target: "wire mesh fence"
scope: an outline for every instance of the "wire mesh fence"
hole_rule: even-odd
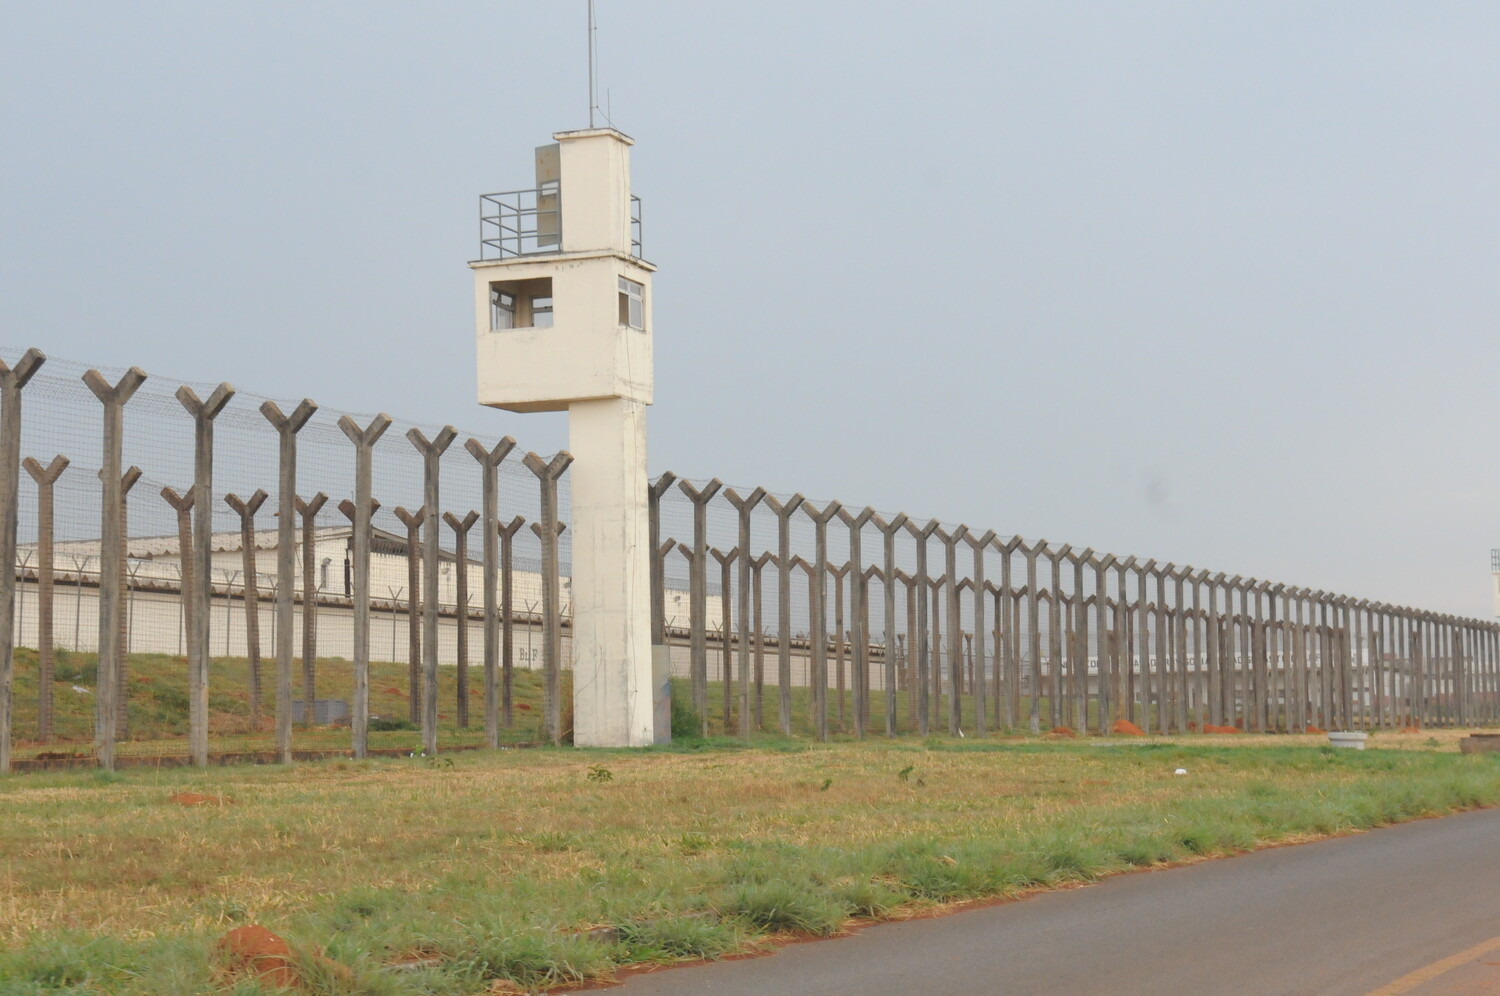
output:
[[[9,613],[0,761],[92,762],[134,757],[287,757],[333,751],[419,750],[563,738],[568,730],[566,674],[572,667],[568,474],[555,482],[560,533],[554,553],[540,538],[544,484],[505,440],[234,391],[217,415],[203,414],[223,388],[58,360],[21,360],[0,375],[0,483],[11,489]],[[666,647],[702,730],[746,733],[760,729],[818,736],[1068,728],[1082,731],[1295,730],[1492,722],[1500,702],[1497,629],[1486,622],[926,520],[666,475],[651,484],[653,641]]]

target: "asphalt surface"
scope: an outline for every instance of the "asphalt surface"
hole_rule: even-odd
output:
[[[1048,993],[1169,994],[1188,993],[1366,994],[1500,993],[1500,809],[1390,827],[1350,837],[1270,850],[1180,868],[1117,876],[1088,887],[1043,894],[1026,900],[941,917],[874,926],[847,937],[789,946],[771,956],[639,974],[608,992],[629,996],[714,996],[943,994],[947,996]]]

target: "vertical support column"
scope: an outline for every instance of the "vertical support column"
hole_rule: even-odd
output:
[[[108,771],[114,768],[116,732],[116,674],[122,650],[119,639],[122,618],[121,589],[123,526],[121,519],[121,484],[124,406],[147,377],[139,368],[131,367],[114,386],[95,370],[86,371],[82,379],[103,406],[103,456],[100,474],[102,482],[98,665],[96,691],[95,746],[100,765]],[[7,713],[0,725],[0,745],[6,753],[0,770],[8,770],[10,674],[12,633],[0,632],[0,698]],[[27,380],[43,360],[39,352],[28,366],[25,356],[14,372],[0,372],[0,378],[10,379],[15,386],[0,393],[0,404],[20,402],[8,400],[19,388],[24,370]],[[0,598],[8,608],[0,609],[0,627],[11,617],[13,599],[0,589]],[[19,412],[7,420],[0,410],[0,421],[19,427]],[[13,575],[13,551],[9,567],[0,576]],[[0,526],[0,534],[13,535],[13,531]],[[7,516],[14,522],[14,502]],[[0,560],[6,555],[0,547]]]
[[[648,524],[651,559],[651,623],[652,645],[665,648],[664,573],[664,553],[661,548],[662,544],[660,533],[660,503],[663,496],[677,479],[677,475],[668,470],[648,486]]]
[[[764,629],[762,577],[764,565],[774,561],[774,553],[766,551],[749,563],[752,576],[753,599],[752,603],[754,642],[754,678],[753,721],[756,729],[764,731]]]
[[[1028,603],[1028,640],[1031,671],[1029,693],[1029,722],[1030,730],[1033,735],[1040,733],[1040,693],[1041,679],[1040,656],[1041,652],[1039,628],[1040,624],[1040,608],[1038,598],[1038,576],[1036,564],[1038,557],[1048,546],[1043,538],[1028,546],[1022,544],[1020,548],[1026,561],[1027,582],[1025,590]]]
[[[1018,606],[1012,581],[1012,554],[1021,544],[1021,537],[1013,536],[1006,542],[993,541],[1000,556],[1001,578],[996,600],[997,652],[995,698],[1000,711],[999,724],[1006,729],[1012,729],[1019,720],[1020,702],[1019,626],[1016,625]]]
[[[437,678],[438,652],[440,543],[441,513],[439,493],[440,459],[456,436],[456,430],[450,425],[442,428],[430,442],[417,427],[410,428],[405,436],[422,458],[424,470],[424,497],[425,529],[422,547],[422,726],[424,753],[433,757],[437,751],[437,720],[438,698]]]
[[[851,655],[851,682],[853,690],[853,724],[856,737],[863,740],[869,718],[869,694],[871,686],[869,671],[869,649],[867,579],[862,552],[862,532],[865,525],[875,518],[874,509],[867,506],[858,513],[840,512],[840,518],[849,527],[849,553],[850,599],[852,607],[850,639]]]
[[[815,558],[812,567],[810,598],[812,610],[809,629],[811,679],[813,684],[811,701],[814,713],[814,727],[817,738],[821,741],[828,740],[827,679],[827,591],[826,586],[828,569],[827,550],[827,525],[843,507],[838,501],[831,501],[821,510],[804,501],[803,509],[814,524]]]
[[[739,734],[742,739],[748,739],[751,731],[750,683],[751,577],[754,562],[750,555],[752,510],[767,496],[765,489],[758,487],[743,497],[733,488],[724,489],[725,497],[736,510],[738,517],[738,549],[741,553],[738,563],[738,610]],[[655,526],[652,538],[654,551],[659,526]],[[757,567],[755,573],[757,584],[759,576]],[[755,721],[759,722],[758,708]],[[726,656],[727,652],[727,629],[726,625]]]
[[[1102,557],[1092,558],[1089,563],[1095,574],[1096,642],[1097,723],[1096,730],[1102,735],[1111,732],[1111,700],[1113,663],[1108,642],[1110,630],[1108,588],[1108,571],[1114,566],[1116,559],[1113,554],[1106,554]]]
[[[498,571],[499,555],[499,500],[498,467],[517,443],[511,436],[505,436],[492,448],[486,448],[477,438],[466,439],[465,448],[480,466],[482,492],[482,555],[483,657],[485,700],[485,728],[486,746],[494,750],[499,744],[500,712],[497,675],[500,652]],[[510,722],[507,712],[506,725]]]
[[[480,516],[471,510],[461,519],[450,512],[443,513],[443,520],[455,534],[455,602],[456,636],[457,722],[459,729],[467,729],[469,724],[468,663],[469,610],[468,583],[468,533]]]
[[[501,650],[501,699],[504,728],[509,729],[513,726],[514,666],[514,587],[513,566],[514,536],[525,523],[524,517],[516,516],[509,523],[498,526],[498,534],[500,542],[501,598],[500,612],[502,629]],[[490,693],[487,686],[487,698]]]
[[[871,519],[882,536],[883,550],[884,642],[883,665],[885,700],[885,734],[889,739],[897,736],[897,699],[898,691],[896,634],[897,636],[895,586],[896,582],[895,537],[905,528],[908,520],[903,512],[888,521],[878,515],[873,515]]]
[[[537,476],[540,487],[540,521],[531,527],[541,538],[544,629],[543,639],[544,663],[544,712],[547,736],[554,745],[560,745],[562,736],[561,721],[561,606],[558,538],[562,525],[559,521],[557,483],[574,458],[566,451],[559,451],[550,462],[533,453],[528,453],[522,462]]]
[[[731,636],[733,625],[731,568],[741,549],[737,547],[726,552],[710,547],[710,554],[720,567],[720,612],[722,708],[721,722],[724,735],[728,736],[732,728],[732,667],[730,661]]]
[[[926,597],[929,581],[927,561],[927,540],[941,525],[934,518],[922,527],[909,520],[904,524],[915,540],[916,563],[909,590],[916,606],[915,633],[908,635],[908,649],[916,661],[916,703],[918,734],[924,737],[928,736],[930,716],[928,669],[928,627]]]
[[[827,570],[828,578],[832,580],[834,591],[834,620],[833,625],[835,688],[837,699],[837,713],[841,732],[847,732],[845,695],[846,689],[846,659],[847,651],[845,621],[845,579],[851,575],[852,563],[847,561],[841,567],[830,563]]]
[[[1130,638],[1132,613],[1128,597],[1128,576],[1135,568],[1137,560],[1133,554],[1115,562],[1117,599],[1116,620],[1117,637],[1115,654],[1114,697],[1113,721],[1131,721],[1131,700],[1130,691],[1132,683],[1134,649]]]
[[[236,392],[229,383],[221,383],[206,400],[200,400],[192,388],[182,385],[174,394],[194,422],[194,516],[191,553],[186,549],[181,550],[183,560],[192,559],[195,587],[191,594],[197,631],[197,641],[189,640],[189,661],[190,757],[199,768],[207,765],[208,735],[209,652],[211,633],[212,581],[213,429],[216,418]]]
[[[776,560],[778,573],[778,654],[779,725],[782,735],[791,735],[791,675],[790,652],[791,626],[790,622],[791,608],[790,574],[792,557],[790,547],[790,518],[806,500],[801,494],[794,494],[784,502],[768,493],[763,500],[777,517],[778,533],[778,552]]]
[[[69,464],[68,458],[58,454],[45,469],[33,457],[27,457],[22,464],[37,485],[38,499],[38,739],[44,743],[52,739],[53,702],[52,691],[54,668],[53,645],[54,574],[54,483]]]
[[[129,694],[129,656],[131,649],[130,628],[133,593],[127,583],[128,563],[128,494],[143,475],[139,467],[131,466],[122,474],[120,484],[120,534],[119,585],[125,599],[121,605],[118,625],[120,650],[116,662],[114,684],[116,699],[116,738],[129,738],[128,708]]]
[[[1074,552],[1069,558],[1074,568],[1072,599],[1073,639],[1070,644],[1069,657],[1072,697],[1077,713],[1078,732],[1086,733],[1088,729],[1088,604],[1083,577],[1084,569],[1093,558],[1093,548],[1086,548],[1081,552]]]
[[[684,479],[678,482],[679,489],[688,497],[693,506],[693,543],[691,548],[692,568],[689,590],[690,640],[690,671],[694,709],[700,717],[702,735],[708,735],[706,618],[707,506],[723,485],[714,477],[700,490]]]
[[[189,486],[184,495],[169,487],[163,487],[159,493],[176,513],[179,546],[181,614],[186,647],[186,657],[189,667],[196,656],[198,634],[196,625],[195,566],[191,553],[192,539],[192,511],[195,501],[195,489]]]
[[[403,506],[395,508],[395,516],[407,529],[406,556],[407,566],[408,706],[408,719],[414,726],[421,722],[421,635],[418,623],[420,578],[421,528],[426,518],[425,506],[412,513]]]
[[[1136,613],[1138,620],[1136,628],[1137,641],[1138,671],[1131,671],[1134,687],[1132,706],[1137,712],[1136,724],[1147,734],[1152,731],[1150,703],[1150,623],[1149,580],[1156,570],[1156,561],[1151,559],[1144,562],[1137,562],[1134,568],[1137,582]]]
[[[269,495],[263,490],[257,489],[248,500],[242,500],[234,493],[225,494],[224,501],[240,517],[242,554],[242,568],[244,575],[243,599],[246,618],[246,637],[251,730],[258,733],[260,727],[263,689],[261,651],[259,631],[259,596],[254,517]]]
[[[948,722],[950,736],[957,736],[962,724],[963,666],[963,646],[957,564],[957,547],[969,534],[968,526],[961,524],[950,533],[939,529],[935,534],[943,545],[945,571],[946,619],[950,678]]]
[[[1072,551],[1071,544],[1064,544],[1061,548],[1047,550],[1050,571],[1049,632],[1049,687],[1048,720],[1049,728],[1055,728],[1060,722],[1060,706],[1064,693],[1061,666],[1063,653],[1062,636],[1062,609],[1061,564]]]
[[[307,502],[296,496],[295,502],[296,510],[302,521],[303,581],[303,636],[302,643],[304,702],[304,724],[309,730],[316,725],[316,672],[318,595],[316,535],[316,517],[328,500],[328,495],[319,491]]]
[[[291,694],[294,646],[293,611],[295,563],[295,546],[296,436],[318,407],[309,399],[303,399],[288,417],[273,401],[264,401],[259,410],[279,433],[280,473],[278,504],[278,582],[276,595],[277,649],[278,666],[277,683],[276,738],[278,756],[281,763],[290,763],[292,759],[291,730]]]
[[[337,424],[355,448],[355,497],[353,503],[341,501],[340,508],[353,524],[353,576],[352,593],[354,609],[354,682],[351,730],[353,755],[357,758],[367,757],[368,743],[370,635],[370,571],[372,518],[377,505],[372,496],[372,457],[374,445],[391,424],[390,418],[381,412],[363,429],[347,415],[341,416]]]
[[[21,391],[47,358],[39,349],[27,349],[13,369],[0,360],[0,775],[10,771],[13,716],[13,676],[16,627],[16,568],[22,404]],[[106,433],[110,403],[100,395],[106,406]]]
[[[996,537],[993,530],[988,530],[977,538],[971,533],[966,534],[965,539],[971,546],[973,558],[973,572],[972,576],[974,595],[973,630],[974,678],[976,733],[980,736],[986,736],[989,730],[989,707],[988,682],[985,672],[988,649],[985,605],[988,593],[986,584],[984,555],[986,551],[994,542]],[[996,667],[998,672],[998,653]]]

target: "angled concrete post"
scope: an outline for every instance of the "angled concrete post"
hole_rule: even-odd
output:
[[[757,487],[743,497],[734,488],[725,488],[725,497],[738,513],[738,548],[742,553],[738,562],[738,610],[739,733],[742,739],[749,739],[751,727],[750,689],[751,579],[753,561],[749,554],[751,537],[751,518],[753,510],[766,496],[765,489]],[[757,707],[755,719],[759,723],[759,711]],[[658,601],[653,594],[653,606]],[[653,548],[656,539],[653,531]],[[726,655],[726,677],[728,672]]]
[[[484,670],[486,746],[494,750],[499,744],[500,712],[497,674],[500,656],[499,579],[499,500],[498,467],[517,444],[511,436],[505,436],[489,449],[478,439],[471,437],[463,445],[479,465],[482,489],[482,558],[483,665]]]
[[[290,763],[292,759],[291,730],[291,694],[294,646],[293,612],[295,561],[296,436],[318,407],[309,399],[303,399],[290,415],[285,415],[273,401],[262,402],[261,412],[277,431],[280,439],[280,479],[278,501],[278,580],[276,596],[277,653],[278,663],[276,725],[277,752],[281,763]]]
[[[1001,634],[998,638],[995,693],[996,702],[1001,711],[999,722],[1005,729],[1013,728],[1020,718],[1020,676],[1019,627],[1016,616],[1020,606],[1012,582],[1012,554],[1021,544],[1021,537],[1013,536],[1002,544],[997,538],[993,543],[1000,556],[1001,576],[996,605],[996,622]]]
[[[198,632],[196,624],[197,606],[195,594],[195,567],[191,553],[192,535],[192,511],[195,501],[195,489],[190,487],[182,494],[169,487],[163,487],[159,493],[176,514],[178,530],[180,574],[180,601],[187,662],[191,673],[191,662],[196,659]],[[197,731],[190,714],[190,740]],[[195,756],[193,762],[198,763]]]
[[[351,725],[353,754],[357,758],[366,757],[368,746],[370,635],[371,521],[377,505],[371,495],[373,447],[392,422],[390,418],[381,412],[363,429],[347,415],[341,416],[337,424],[355,448],[355,497],[352,503],[346,500],[340,503],[340,508],[351,521],[353,528],[352,594],[354,609],[354,682]]]
[[[905,618],[905,632],[898,635],[899,647],[899,680],[904,681],[907,694],[908,723],[914,730],[919,724],[918,709],[922,684],[918,679],[918,667],[914,658],[919,604],[923,596],[917,589],[915,578],[902,570],[896,569],[893,584],[900,583],[904,592]]]
[[[1134,616],[1128,596],[1128,576],[1135,568],[1137,560],[1133,554],[1123,559],[1115,559],[1114,564],[1116,575],[1116,626],[1115,665],[1112,694],[1114,703],[1112,719],[1129,721],[1131,712],[1131,690],[1134,665],[1133,632],[1132,620]]]
[[[1046,555],[1049,561],[1050,591],[1048,633],[1049,639],[1048,728],[1056,727],[1059,722],[1059,706],[1064,694],[1061,665],[1062,661],[1062,618],[1061,564],[1072,550],[1070,543],[1059,548],[1046,550]]]
[[[950,683],[948,727],[950,735],[957,736],[962,723],[963,663],[963,638],[961,626],[960,598],[957,565],[957,546],[969,536],[968,526],[961,524],[950,533],[938,528],[935,534],[943,545],[946,585],[946,624],[948,631],[948,647]]]
[[[778,652],[779,724],[782,735],[791,735],[791,675],[790,652],[791,626],[790,622],[791,606],[790,575],[792,555],[790,549],[790,518],[798,510],[805,500],[801,494],[794,494],[784,502],[768,493],[763,500],[777,517],[778,533],[778,552],[776,561],[778,572]]]
[[[930,658],[928,673],[931,679],[931,686],[929,702],[931,710],[930,727],[936,727],[940,720],[941,710],[943,675],[942,661],[943,647],[943,593],[948,578],[945,574],[936,578],[930,579],[928,592],[931,600],[931,625]]]
[[[212,576],[213,422],[236,392],[229,383],[221,383],[206,400],[201,400],[191,387],[184,385],[177,389],[175,397],[194,421],[194,516],[191,553],[186,548],[181,551],[183,560],[192,559],[195,587],[192,594],[197,631],[197,641],[187,641],[190,647],[196,647],[196,654],[190,653],[188,662],[189,680],[190,754],[194,764],[201,767],[207,764],[208,741],[207,737],[209,680],[208,666],[211,632]]]
[[[1261,733],[1266,732],[1267,710],[1269,703],[1268,686],[1269,670],[1267,664],[1267,636],[1265,612],[1263,602],[1268,583],[1256,580],[1250,583],[1248,590],[1254,601],[1251,644],[1252,652],[1252,678],[1254,686],[1251,702],[1253,716],[1247,718],[1246,729]]]
[[[101,507],[101,547],[98,660],[96,694],[96,750],[101,767],[113,770],[116,738],[116,673],[122,654],[119,637],[123,612],[120,577],[123,570],[122,475],[123,407],[146,379],[146,373],[133,366],[112,386],[97,370],[89,370],[81,377],[103,406],[103,456],[100,476],[104,486]],[[0,748],[5,754],[0,770],[8,770],[12,631],[0,633],[0,703],[6,714],[0,722]],[[0,371],[0,378],[11,381],[11,388],[3,390],[0,404],[19,405],[19,389],[45,359],[41,354],[28,352],[12,371]],[[0,609],[0,626],[13,625],[12,608]],[[0,411],[0,419],[18,428],[19,413],[7,420]],[[10,565],[0,576],[14,575],[13,546]],[[5,517],[15,523],[14,501]],[[14,530],[0,526],[0,534],[13,536]],[[13,600],[0,591],[6,606],[13,606]]]
[[[765,564],[774,562],[775,556],[771,551],[764,551],[760,556],[749,562],[752,577],[753,599],[752,605],[754,641],[754,680],[753,721],[756,729],[764,729],[763,693],[764,689],[764,639],[762,574]]]
[[[883,569],[877,564],[871,564],[863,570],[861,575],[860,592],[861,604],[855,608],[856,621],[866,640],[865,658],[863,676],[865,680],[862,699],[866,709],[863,721],[857,731],[861,736],[867,731],[871,719],[870,712],[871,696],[874,686],[871,664],[873,653],[870,637],[871,631],[871,602],[870,593],[872,580],[879,579],[884,584],[886,579]]]
[[[1068,558],[1074,567],[1072,595],[1073,602],[1071,619],[1074,638],[1070,643],[1068,656],[1071,684],[1072,700],[1077,712],[1078,731],[1085,733],[1088,729],[1088,642],[1089,634],[1087,602],[1083,575],[1085,568],[1093,558],[1094,552],[1092,548],[1086,548],[1080,552],[1072,552]]]
[[[1111,553],[1103,556],[1091,558],[1088,565],[1094,570],[1097,644],[1096,656],[1097,710],[1097,730],[1101,735],[1111,732],[1111,716],[1113,677],[1117,667],[1110,649],[1107,645],[1110,628],[1107,582],[1109,570],[1115,565],[1117,559]]]
[[[559,451],[551,461],[545,461],[535,453],[528,453],[522,462],[538,479],[541,493],[540,521],[531,526],[541,539],[544,628],[543,645],[545,672],[544,677],[546,734],[554,745],[561,744],[561,606],[559,550],[558,538],[562,528],[559,518],[557,483],[574,458],[566,451]]]
[[[977,537],[966,530],[965,540],[971,547],[973,559],[973,572],[972,576],[974,596],[973,636],[975,712],[977,735],[985,736],[989,728],[988,716],[989,708],[988,682],[986,674],[986,660],[988,651],[985,606],[987,593],[984,557],[986,549],[995,542],[996,536],[992,529]],[[998,674],[998,652],[996,670]]]
[[[733,692],[732,667],[730,662],[731,636],[733,630],[732,593],[732,567],[742,548],[736,547],[726,552],[710,547],[710,554],[720,567],[721,602],[720,606],[721,618],[720,628],[721,642],[722,718],[723,733],[727,736],[732,728],[732,704]],[[740,673],[742,684],[745,677],[743,668]],[[742,615],[740,621],[745,622]]]
[[[120,552],[118,584],[126,599],[121,605],[118,629],[120,650],[115,670],[114,685],[116,697],[116,738],[127,737],[129,732],[128,713],[129,688],[130,618],[129,606],[134,597],[127,583],[128,543],[128,494],[143,474],[139,467],[132,466],[123,473],[120,483]]]
[[[835,687],[837,699],[837,711],[841,732],[847,731],[845,697],[846,687],[845,662],[847,650],[845,624],[845,578],[849,576],[852,569],[852,562],[846,562],[841,567],[830,563],[826,571],[833,584],[835,605],[833,628]]]
[[[895,737],[897,733],[897,697],[898,693],[896,631],[896,587],[895,538],[906,526],[907,516],[901,512],[889,521],[878,515],[871,516],[871,520],[882,536],[883,550],[884,640],[885,732],[887,737]]]
[[[1225,581],[1225,575],[1221,572],[1208,578],[1206,595],[1207,629],[1206,666],[1208,674],[1207,713],[1207,722],[1212,725],[1223,725],[1223,682],[1220,631],[1220,618],[1218,606],[1218,591]]]
[[[316,517],[328,500],[328,495],[320,491],[306,502],[299,496],[295,498],[296,510],[302,521],[303,577],[303,634],[302,645],[304,700],[304,725],[310,729],[316,725],[316,669],[318,588],[316,546]]]
[[[514,536],[525,523],[524,517],[516,516],[509,522],[498,526],[500,548],[501,597],[500,614],[502,630],[501,637],[501,707],[504,726],[509,729],[513,726],[514,664],[514,587],[513,566]],[[487,725],[493,708],[489,674],[486,678],[486,693]]]
[[[416,427],[409,429],[405,436],[422,458],[424,470],[424,507],[426,522],[422,551],[422,656],[423,660],[422,705],[422,725],[424,753],[432,757],[437,751],[438,690],[437,686],[441,509],[439,495],[440,459],[456,437],[456,430],[450,425],[443,427],[431,441]]]
[[[693,543],[691,547],[693,566],[689,589],[690,639],[690,671],[692,686],[693,705],[701,719],[703,736],[708,734],[706,617],[707,607],[706,579],[707,541],[706,537],[708,504],[721,488],[723,484],[715,477],[700,490],[686,480],[679,480],[678,487],[693,505],[694,521]]]
[[[1173,697],[1175,705],[1173,720],[1178,733],[1186,732],[1187,726],[1188,687],[1187,650],[1187,610],[1184,587],[1185,581],[1195,573],[1191,566],[1184,566],[1175,570],[1173,574],[1174,588],[1175,623],[1174,640],[1174,688]]]
[[[420,605],[420,581],[421,529],[427,514],[425,506],[412,513],[403,506],[395,508],[395,516],[407,529],[406,555],[407,561],[408,695],[408,720],[416,726],[421,720],[421,635],[418,620]]]
[[[1030,658],[1029,719],[1030,730],[1034,735],[1040,732],[1041,649],[1040,638],[1040,606],[1038,598],[1038,574],[1036,564],[1038,557],[1048,546],[1043,538],[1028,546],[1022,542],[1019,547],[1026,561],[1027,582],[1025,586],[1028,617],[1028,651]]]
[[[1149,600],[1149,580],[1156,572],[1156,560],[1150,559],[1143,562],[1137,561],[1134,568],[1137,580],[1137,637],[1138,671],[1132,671],[1135,688],[1132,698],[1132,706],[1136,711],[1136,725],[1146,733],[1151,732],[1151,649],[1150,644],[1151,622],[1151,606]]]
[[[851,660],[851,682],[853,689],[853,721],[855,736],[864,738],[869,716],[869,652],[870,640],[868,630],[867,578],[862,555],[862,532],[865,525],[875,518],[874,508],[867,507],[857,513],[842,510],[839,518],[849,527],[851,625],[850,636]]]
[[[905,526],[915,540],[916,562],[908,592],[913,592],[916,609],[915,620],[915,632],[908,635],[908,649],[914,656],[916,667],[915,681],[918,734],[926,738],[930,727],[929,683],[928,666],[928,626],[926,598],[929,581],[927,561],[927,541],[940,526],[939,520],[933,519],[921,527],[909,520]]]
[[[22,403],[21,392],[47,358],[39,349],[31,348],[26,351],[13,368],[0,361],[0,565],[0,652],[0,774],[9,773],[13,720],[13,678],[16,625],[16,572]],[[99,399],[109,408],[109,403],[102,394]]]
[[[1265,654],[1267,660],[1268,682],[1266,728],[1272,730],[1283,729],[1278,701],[1285,703],[1287,696],[1283,683],[1284,671],[1282,656],[1282,629],[1278,612],[1278,603],[1286,586],[1281,583],[1266,582],[1265,591],[1267,596]]]
[[[252,731],[258,731],[261,719],[263,685],[259,623],[259,597],[254,517],[269,495],[263,490],[257,489],[248,500],[241,500],[234,492],[224,495],[224,501],[240,517],[242,553],[242,569],[244,573],[244,607],[246,615],[246,636],[250,714]]]
[[[59,454],[44,469],[35,458],[27,457],[22,464],[36,484],[38,496],[38,676],[39,689],[38,710],[38,739],[45,743],[51,741],[53,710],[52,687],[54,670],[53,645],[54,573],[54,483],[70,463],[67,458]]]
[[[841,510],[842,504],[832,500],[820,510],[805,501],[802,508],[814,524],[815,559],[813,565],[810,599],[812,610],[809,626],[814,729],[819,740],[828,740],[827,623],[827,525]]]
[[[661,551],[662,542],[660,534],[660,500],[677,479],[677,475],[669,471],[663,473],[656,481],[648,484],[648,529],[651,554],[651,629],[653,646],[665,647],[664,578],[664,555]]]
[[[469,724],[468,663],[469,600],[468,591],[468,533],[479,517],[478,513],[471,510],[461,519],[450,512],[443,512],[443,520],[453,532],[455,541],[456,635],[457,724],[460,729],[467,729]]]

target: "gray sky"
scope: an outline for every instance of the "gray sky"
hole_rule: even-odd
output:
[[[1500,364],[1500,7],[1492,3],[825,3],[599,0],[601,74],[616,125],[636,138],[634,187],[646,205],[645,255],[662,267],[655,281],[657,400],[651,419],[652,468],[787,491],[1467,614],[1490,616],[1487,550],[1500,542],[1495,383]],[[126,3],[0,3],[0,342],[192,380],[229,379],[250,391],[513,434],[529,449],[566,445],[563,416],[517,416],[474,407],[470,275],[464,263],[477,255],[477,194],[530,185],[530,148],[587,120],[584,2]]]

